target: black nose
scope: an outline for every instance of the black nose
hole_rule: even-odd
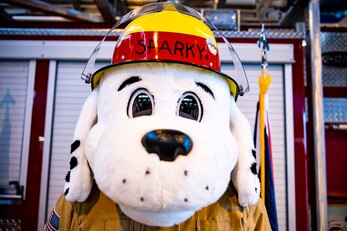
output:
[[[187,155],[191,150],[193,145],[191,140],[189,136],[179,131],[166,129],[157,129],[159,130],[154,130],[144,135],[142,139],[142,144],[146,149],[147,153],[153,153],[157,154],[162,161],[174,161],[178,155]]]

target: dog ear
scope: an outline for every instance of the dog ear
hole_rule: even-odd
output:
[[[88,134],[93,125],[96,123],[97,117],[97,109],[98,91],[98,87],[90,93],[83,106],[78,120],[76,125],[74,134],[73,138],[73,142],[71,145],[71,150],[70,169],[67,174],[65,178],[64,193],[66,200],[73,202],[77,201],[82,202],[87,199],[90,193],[93,184],[93,180],[92,175],[87,159],[85,149],[85,142]]]
[[[235,167],[232,172],[232,180],[235,187],[238,193],[238,201],[241,206],[246,206],[252,204],[256,204],[259,198],[260,189],[260,185],[258,175],[257,175],[255,155],[256,155],[254,147],[253,138],[249,121],[245,117],[237,106],[233,98],[231,99],[230,122],[230,127],[231,131],[235,138],[238,144],[238,160]]]

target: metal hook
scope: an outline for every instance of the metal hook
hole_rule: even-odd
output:
[[[269,45],[267,40],[266,37],[265,29],[264,24],[262,24],[261,33],[260,31],[259,39],[257,43],[258,47],[261,48],[261,62],[262,68],[266,68],[268,63],[267,62],[267,58],[266,51],[270,50],[269,49]]]

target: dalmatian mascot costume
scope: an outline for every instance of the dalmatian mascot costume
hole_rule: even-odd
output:
[[[70,169],[66,175],[64,193],[58,200],[45,228],[49,230],[228,230],[271,230],[263,202],[259,199],[260,185],[256,172],[255,155],[250,125],[235,103],[240,91],[238,83],[232,78],[220,71],[220,61],[216,41],[210,28],[200,19],[190,14],[182,13],[182,9],[193,10],[182,5],[166,2],[158,2],[144,7],[140,13],[129,22],[116,43],[111,65],[99,69],[91,76],[92,91],[85,102],[76,125],[71,151]]]

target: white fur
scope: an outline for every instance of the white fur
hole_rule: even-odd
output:
[[[86,200],[90,193],[92,186],[93,182],[91,174],[85,153],[85,141],[90,130],[96,120],[96,114],[98,94],[98,89],[94,90],[96,91],[91,92],[84,104],[81,110],[81,113],[77,122],[73,139],[74,141],[78,140],[81,141],[79,148],[71,155],[77,157],[78,166],[71,170],[70,179],[69,181],[73,183],[65,182],[64,191],[69,190],[69,192],[66,196],[66,199],[70,201],[77,201],[82,202]]]
[[[246,206],[252,204],[256,204],[259,198],[260,189],[260,185],[258,176],[253,174],[250,170],[251,165],[255,162],[255,158],[251,154],[251,150],[254,149],[254,146],[252,138],[252,134],[250,125],[247,119],[232,100],[231,102],[230,119],[231,123],[230,128],[233,134],[238,142],[238,160],[236,165],[232,173],[232,177],[233,183],[238,192],[238,201],[241,206]]]
[[[134,209],[130,207],[127,207],[121,206],[121,210],[130,217],[137,221],[138,222],[146,224],[150,226],[158,226],[159,223],[163,227],[168,227],[173,225],[171,224],[178,224],[186,220],[193,215],[194,215],[195,211],[194,210],[178,211],[168,211],[164,212],[158,211],[148,211],[140,210],[136,208]]]
[[[118,66],[107,71],[100,82],[97,106],[97,122],[88,133],[85,150],[87,158],[97,184],[101,191],[118,204],[125,214],[137,221],[151,226],[171,226],[187,219],[196,211],[218,200],[229,185],[231,172],[238,160],[237,168],[233,173],[233,182],[239,191],[240,205],[255,203],[259,196],[254,191],[254,187],[258,185],[250,170],[250,165],[254,159],[251,154],[252,143],[252,135],[246,130],[242,130],[249,125],[230,96],[228,86],[225,80],[216,74],[202,69],[179,64],[145,63]],[[141,139],[146,133],[156,129],[174,129],[186,134],[193,140],[193,148],[187,156],[180,156],[173,162],[160,161],[156,154],[148,154],[141,143]],[[153,95],[155,103],[152,115],[130,118],[127,114],[127,104],[132,93],[139,88],[145,88]],[[202,102],[203,110],[203,116],[201,122],[179,117],[177,113],[177,103],[183,93],[190,91],[196,94]],[[120,84],[131,76],[139,76],[142,81],[126,86],[123,90],[117,91]],[[208,86],[214,93],[214,98],[200,87],[196,86],[196,82],[201,82]],[[85,183],[77,180],[75,184],[75,188]],[[81,119],[86,120],[81,114]],[[150,170],[150,174],[145,173]]]

